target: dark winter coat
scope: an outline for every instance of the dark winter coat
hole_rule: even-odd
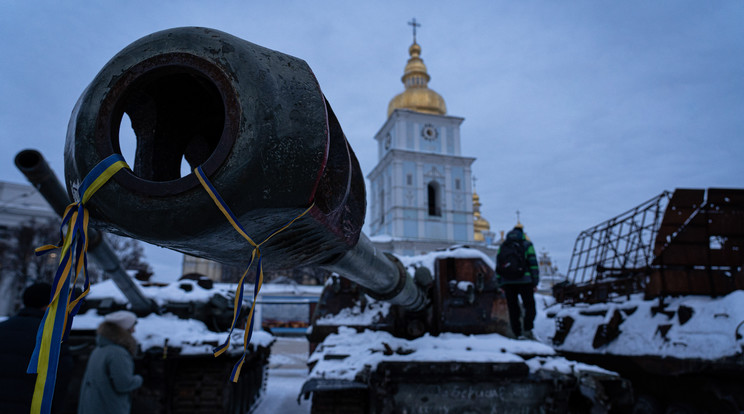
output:
[[[37,332],[44,314],[44,310],[31,308],[23,308],[14,316],[0,323],[0,413],[7,414],[29,414],[37,374],[26,374],[36,342]],[[72,371],[73,361],[67,345],[63,343],[60,350],[52,412],[57,413],[63,411],[67,388]]]
[[[523,277],[515,280],[507,280],[496,273],[496,275],[499,285],[516,284],[532,284],[533,286],[537,286],[539,282],[539,267],[534,247],[532,243],[527,239],[522,229],[520,228],[515,228],[505,235],[507,240],[518,240],[522,242],[524,247],[527,266]],[[500,253],[501,248],[499,248]]]
[[[134,374],[134,365],[132,357],[136,343],[129,332],[110,322],[103,322],[98,329],[97,346],[92,353],[87,365],[81,386],[78,414],[129,414],[131,410],[131,392],[142,385],[142,377]]]

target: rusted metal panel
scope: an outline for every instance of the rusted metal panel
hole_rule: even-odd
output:
[[[612,297],[620,296],[624,296],[643,291],[647,277],[645,272],[637,271],[635,273],[618,277],[614,277],[588,284],[580,285],[555,285],[553,289],[553,294],[557,301],[563,303],[575,303],[579,302],[592,303],[603,302]]]
[[[676,245],[667,249],[664,253],[663,262],[658,263],[667,267],[677,265],[722,267],[735,266],[736,263],[744,263],[744,251],[735,247],[726,249],[709,249],[707,245],[699,244]]]
[[[741,270],[744,263],[744,238],[742,234],[744,227],[744,190],[730,189],[710,189],[707,193],[707,199],[699,200],[700,191],[678,190],[670,202],[665,219],[662,223],[662,229],[669,229],[673,227],[667,220],[676,225],[679,217],[673,213],[684,208],[693,208],[687,219],[672,232],[665,234],[660,230],[657,239],[655,253],[654,266],[657,270],[651,275],[646,291],[646,297],[664,294],[693,294],[722,295],[744,287],[744,275]]]
[[[620,325],[624,320],[621,312],[616,308],[609,322],[598,325],[592,344],[593,348],[598,348],[608,344],[618,337],[621,332],[619,328]]]
[[[499,292],[493,269],[481,260],[450,258],[436,262],[436,282],[432,293],[434,314],[432,318],[433,332],[493,333],[510,334],[510,329],[508,323],[508,312],[504,296]],[[468,287],[463,291],[461,282]]]
[[[726,270],[684,269],[665,269],[654,271],[650,276],[645,291],[646,297],[650,298],[662,295],[696,294],[717,296],[726,294],[736,290],[744,289],[744,271],[733,272]]]
[[[740,209],[744,208],[744,189],[732,189],[710,188],[708,191],[708,201],[716,205],[725,206],[731,206]]]
[[[677,189],[673,194],[664,213],[664,217],[658,230],[655,247],[654,248],[654,254],[658,255],[666,241],[671,239],[671,237],[689,218],[694,212],[697,206],[701,205],[703,201],[705,190]]]

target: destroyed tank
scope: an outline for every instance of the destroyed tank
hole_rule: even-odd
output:
[[[637,413],[740,413],[744,408],[744,283],[744,189],[708,188],[667,191],[617,216],[581,232],[576,240],[568,272],[568,282],[553,289],[558,304],[546,309],[547,325],[541,328],[545,337],[551,337],[555,348],[568,357],[614,370],[630,380],[638,396]]]
[[[361,231],[365,214],[365,187],[359,164],[329,104],[308,65],[300,59],[265,48],[212,29],[189,27],[156,32],[127,46],[106,64],[82,95],[73,112],[65,147],[65,178],[71,194],[94,167],[111,155],[121,154],[119,131],[124,113],[128,115],[138,143],[131,169],[118,170],[87,204],[93,224],[104,230],[224,264],[244,266],[260,256],[255,278],[260,279],[260,266],[269,271],[315,265],[340,275],[324,295],[316,321],[347,310],[389,307],[387,315],[373,321],[388,328],[374,332],[339,326],[312,326],[311,342],[322,342],[310,358],[314,368],[301,393],[313,396],[313,412],[488,412],[514,410],[521,412],[610,411],[621,409],[631,394],[624,380],[610,371],[560,358],[548,345],[506,338],[503,298],[495,285],[492,266],[484,257],[450,251],[435,259],[433,269],[418,264],[414,278],[400,259],[377,249]],[[360,370],[333,377],[323,364],[348,360],[350,354],[328,352],[350,342],[373,347],[365,353],[389,359],[379,364],[361,364]],[[187,161],[194,173],[180,176],[181,160]],[[454,346],[444,358],[435,350]]]
[[[269,355],[273,337],[265,333],[256,332],[237,384],[227,381],[233,366],[242,352],[241,337],[236,337],[228,356],[214,358],[212,348],[225,340],[232,319],[234,291],[223,284],[213,284],[211,280],[181,280],[174,284],[139,282],[124,271],[116,255],[98,230],[89,228],[90,245],[88,253],[111,279],[91,286],[91,291],[74,320],[67,343],[75,361],[66,399],[65,413],[76,413],[81,382],[88,358],[96,345],[96,330],[106,314],[123,309],[131,310],[139,316],[135,335],[139,345],[138,353],[135,357],[135,372],[143,377],[143,386],[132,393],[132,412],[147,414],[184,413],[217,413],[234,414],[250,412],[257,405],[265,391]],[[19,169],[50,204],[54,211],[61,215],[70,203],[67,193],[39,152],[35,150],[24,150],[17,154],[15,162]]]
[[[427,295],[427,305],[419,310],[385,302],[385,295],[337,275],[329,279],[316,308],[308,338],[314,351],[309,360],[311,371],[300,395],[307,398],[312,394],[312,413],[475,413],[514,412],[537,413],[591,412],[626,412],[633,404],[632,390],[627,382],[611,371],[567,359],[557,354],[551,347],[536,341],[516,340],[509,327],[506,302],[495,278],[493,260],[480,251],[463,245],[419,256],[387,257],[400,266],[401,275],[409,274]]]

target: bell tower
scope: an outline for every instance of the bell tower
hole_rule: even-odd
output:
[[[473,243],[474,237],[473,195],[471,184],[471,166],[476,158],[463,156],[460,149],[460,126],[464,118],[448,115],[444,99],[427,85],[431,79],[421,57],[422,49],[416,40],[416,28],[421,25],[413,19],[414,40],[409,49],[409,57],[401,79],[405,89],[391,100],[388,106],[387,119],[375,136],[378,146],[378,163],[368,175],[371,202],[368,217],[371,238],[378,243],[385,241],[387,250],[402,254],[417,254],[456,244]]]

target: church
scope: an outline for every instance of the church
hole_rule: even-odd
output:
[[[416,42],[415,28],[419,25],[414,20],[408,23],[414,27],[413,43],[409,48],[409,56],[402,79],[405,90],[391,99],[387,112],[387,119],[375,136],[378,150],[378,163],[368,175],[368,198],[370,202],[367,217],[371,241],[380,249],[401,255],[416,255],[456,245],[468,245],[479,249],[490,256],[495,256],[497,247],[488,222],[481,216],[479,196],[474,192],[471,166],[476,159],[462,154],[460,127],[465,118],[448,115],[445,101],[441,95],[428,87],[430,77],[421,56],[422,47]]]
[[[405,88],[403,92],[392,98],[388,106],[387,119],[373,138],[377,141],[378,163],[368,175],[367,191],[368,205],[366,221],[369,226],[368,236],[377,249],[399,255],[417,255],[458,245],[466,245],[480,250],[494,260],[500,240],[496,239],[487,220],[480,215],[480,198],[475,191],[471,167],[476,158],[462,155],[460,127],[465,118],[449,115],[443,97],[428,87],[430,77],[421,56],[422,47],[416,42],[415,28],[420,25],[414,20],[408,24],[414,27],[413,40],[402,79]],[[233,280],[240,276],[241,270],[184,254],[183,272],[204,274],[215,280]],[[307,282],[321,283],[323,271],[302,267],[288,272],[267,272],[267,281],[280,275]]]

